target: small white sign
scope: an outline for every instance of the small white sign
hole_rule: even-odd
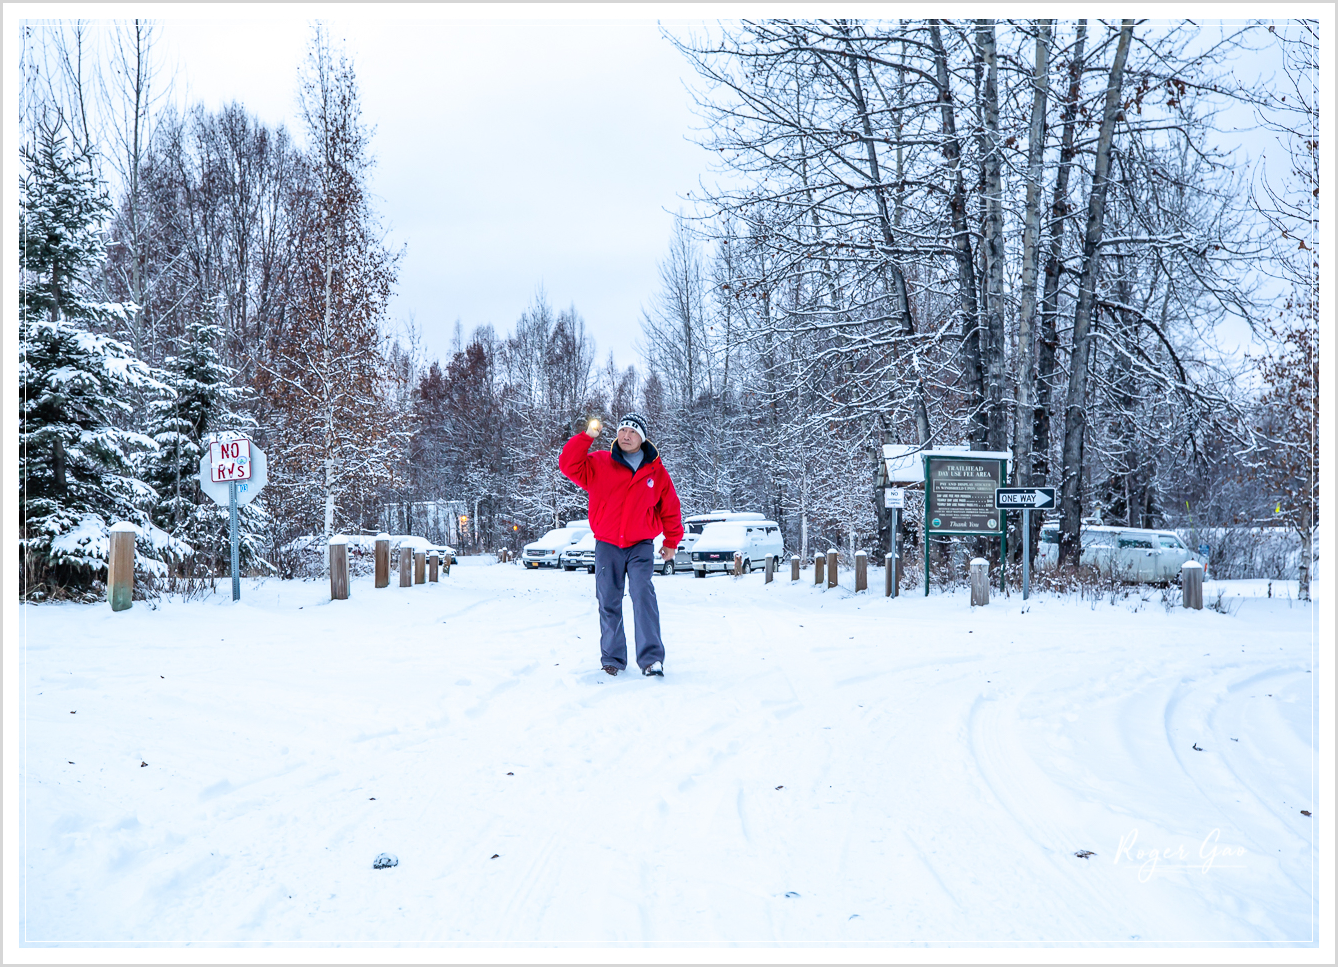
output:
[[[904,499],[904,490],[899,487],[888,487],[884,489],[885,509],[895,509],[899,510],[904,509],[905,504]]]
[[[210,481],[216,483],[250,480],[252,476],[251,443],[246,439],[237,439],[211,442],[209,451],[210,465]]]

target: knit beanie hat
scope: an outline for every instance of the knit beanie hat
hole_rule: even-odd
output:
[[[619,430],[626,427],[635,430],[641,437],[643,441],[648,440],[648,434],[646,421],[643,417],[636,413],[627,413],[618,424]]]

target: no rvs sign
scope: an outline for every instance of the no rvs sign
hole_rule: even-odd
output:
[[[202,454],[199,466],[199,479],[201,490],[218,504],[227,507],[230,503],[230,485],[235,483],[237,504],[243,506],[255,498],[267,483],[266,458],[263,451],[245,438],[210,442],[209,453]]]
[[[217,483],[250,480],[252,475],[251,443],[246,439],[227,440],[211,442],[209,455],[210,463],[210,482]]]

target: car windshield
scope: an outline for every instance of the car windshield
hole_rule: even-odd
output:
[[[1159,535],[1160,546],[1164,548],[1180,549],[1184,549],[1185,545],[1177,537],[1169,535]]]
[[[717,522],[708,525],[703,532],[701,541],[724,545],[737,545],[742,546],[745,536],[745,525],[741,524],[722,522]]]

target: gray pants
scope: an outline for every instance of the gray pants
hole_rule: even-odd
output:
[[[641,670],[664,658],[657,599],[652,583],[654,560],[653,541],[646,540],[625,548],[601,541],[595,542],[596,588],[600,620],[602,663],[623,669],[627,668],[627,643],[622,611],[625,578],[629,580],[634,617],[637,662]]]

